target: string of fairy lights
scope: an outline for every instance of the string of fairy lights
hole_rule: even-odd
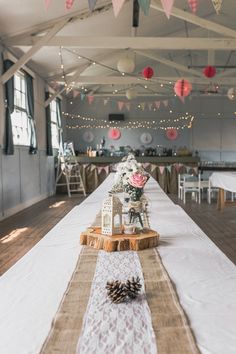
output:
[[[100,129],[114,128],[123,129],[139,129],[141,128],[157,130],[166,130],[170,128],[180,130],[180,129],[191,128],[194,118],[194,116],[187,113],[186,114],[174,119],[161,119],[160,121],[152,120],[134,121],[130,121],[123,125],[120,125],[120,122],[113,121],[109,122],[103,119],[99,120],[95,118],[91,117],[87,117],[80,115],[76,115],[63,112],[63,116],[67,119],[73,119],[71,120],[77,119],[87,123],[85,124],[72,124],[74,125],[66,124],[67,129],[95,129],[93,128]]]

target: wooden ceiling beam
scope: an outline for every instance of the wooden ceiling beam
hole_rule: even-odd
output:
[[[193,69],[189,69],[189,68],[183,65],[165,58],[154,54],[151,54],[146,52],[138,51],[134,51],[138,54],[145,57],[161,63],[167,66],[189,74],[191,74],[195,76],[202,77],[202,74],[198,71]]]
[[[59,31],[62,29],[69,20],[70,19],[66,19],[57,24],[43,36],[38,39],[38,40],[25,54],[20,57],[17,62],[1,76],[0,80],[3,84],[7,82],[14,74],[14,73],[25,65],[33,56],[36,53]]]
[[[68,47],[84,48],[103,49],[123,49],[152,50],[236,50],[236,39],[228,38],[197,38],[175,37],[110,37],[98,36],[100,37],[92,36],[56,36],[43,44],[46,47],[57,47],[61,46]],[[23,39],[15,43],[16,42],[9,44],[12,46],[34,46],[43,37],[37,36],[30,39]]]
[[[229,37],[236,38],[236,31],[227,27],[205,19],[192,14],[189,12],[173,7],[171,12],[171,16],[175,17],[188,22],[194,24],[207,30],[209,30],[217,33],[220,34],[225,37]],[[164,12],[162,5],[160,0],[152,0],[150,7],[154,9],[159,11]]]

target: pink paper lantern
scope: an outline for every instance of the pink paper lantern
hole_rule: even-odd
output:
[[[174,128],[168,128],[166,131],[166,135],[167,139],[172,140],[176,140],[178,136],[178,130]]]
[[[108,137],[112,140],[116,140],[120,139],[121,135],[121,133],[119,129],[117,128],[110,128],[108,132]]]
[[[214,66],[208,66],[204,68],[203,71],[204,74],[207,78],[211,78],[215,76],[216,74],[216,70]]]
[[[181,98],[185,97],[189,95],[192,89],[192,85],[191,84],[188,80],[183,79],[179,79],[181,80],[176,81],[174,88],[174,90],[177,96]]]
[[[148,66],[144,68],[142,72],[142,74],[145,79],[150,79],[154,74],[154,70],[150,67]]]

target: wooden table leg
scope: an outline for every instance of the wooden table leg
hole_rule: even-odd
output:
[[[219,189],[218,197],[217,208],[220,212],[221,211],[224,209],[225,203],[225,194],[224,189],[220,188]]]

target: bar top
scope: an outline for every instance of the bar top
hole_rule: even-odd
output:
[[[173,163],[186,163],[193,164],[197,165],[200,161],[200,157],[184,156],[165,156],[161,157],[157,156],[139,156],[141,157],[136,157],[136,158],[138,162],[147,163],[160,163],[164,164]],[[94,157],[90,157],[86,155],[80,155],[76,157],[78,162],[83,164],[83,163],[104,164],[108,164],[117,163],[121,161],[123,157],[121,156],[108,156]]]

